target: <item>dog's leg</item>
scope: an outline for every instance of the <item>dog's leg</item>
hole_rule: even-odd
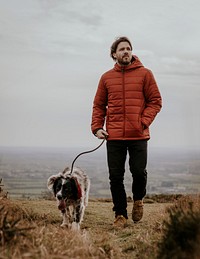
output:
[[[70,225],[70,212],[69,207],[67,207],[65,212],[62,213],[63,219],[63,223],[62,221],[61,227],[68,227],[69,229]]]
[[[75,231],[79,231],[80,229],[80,224],[76,222],[73,222],[71,226],[71,229]]]
[[[82,218],[81,219],[81,214],[82,210],[81,205],[80,203],[76,204],[76,205],[74,204],[73,218],[72,229],[75,230],[80,230],[80,225]]]
[[[89,178],[86,183],[85,190],[85,196],[84,203],[85,207],[87,207],[89,198],[90,183],[90,182]]]

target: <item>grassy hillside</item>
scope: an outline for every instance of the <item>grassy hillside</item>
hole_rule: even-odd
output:
[[[38,200],[11,200],[7,198],[4,192],[0,192],[0,259],[23,259],[27,258],[34,259],[58,259],[65,258],[76,259],[81,258],[101,259],[110,258],[117,259],[121,258],[132,259],[136,258],[147,259],[195,259],[200,258],[199,245],[200,247],[200,196],[172,196],[162,197],[158,196],[145,199],[144,210],[144,216],[141,222],[134,224],[131,219],[132,202],[128,201],[128,207],[129,217],[128,226],[124,229],[115,229],[112,224],[114,217],[112,210],[112,201],[104,199],[91,199],[87,208],[80,232],[73,231],[60,227],[62,220],[55,201],[42,199]]]
[[[131,221],[132,202],[128,203],[129,218],[128,227],[121,230],[114,229],[112,225],[114,217],[112,210],[112,203],[98,200],[91,200],[87,208],[80,233],[76,233],[69,230],[60,228],[61,218],[58,210],[55,201],[45,200],[17,200],[1,199],[0,204],[1,212],[1,230],[3,225],[5,231],[6,225],[11,224],[18,218],[19,222],[13,225],[8,236],[6,241],[1,235],[0,258],[38,258],[58,259],[61,258],[138,258],[155,258],[157,249],[157,243],[162,234],[162,223],[165,216],[166,207],[170,204],[159,203],[147,204],[144,207],[145,211],[143,220],[139,223],[135,224]]]

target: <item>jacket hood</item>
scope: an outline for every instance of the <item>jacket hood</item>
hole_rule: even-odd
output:
[[[130,65],[126,66],[121,66],[117,63],[115,63],[114,68],[116,71],[128,70],[135,69],[140,67],[144,67],[143,65],[139,59],[136,55],[133,55],[132,58],[132,63]]]

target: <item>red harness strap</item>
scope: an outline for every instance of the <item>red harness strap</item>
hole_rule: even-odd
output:
[[[73,177],[73,178],[75,181],[78,192],[77,195],[79,200],[82,196],[82,193],[80,185],[78,182],[77,178]]]

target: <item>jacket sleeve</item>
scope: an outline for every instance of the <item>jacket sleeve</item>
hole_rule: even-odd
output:
[[[97,130],[103,128],[105,121],[106,114],[107,108],[107,91],[106,87],[104,83],[103,77],[102,76],[99,82],[95,97],[93,103],[92,120],[91,125],[91,129],[94,135],[97,131]]]
[[[145,102],[145,106],[144,110],[142,114],[141,121],[144,126],[148,128],[151,124],[155,118],[157,114],[161,109],[162,105],[162,100],[161,95],[158,88],[157,84],[153,75],[151,71],[149,70],[147,70],[147,72],[144,83],[144,89]]]

